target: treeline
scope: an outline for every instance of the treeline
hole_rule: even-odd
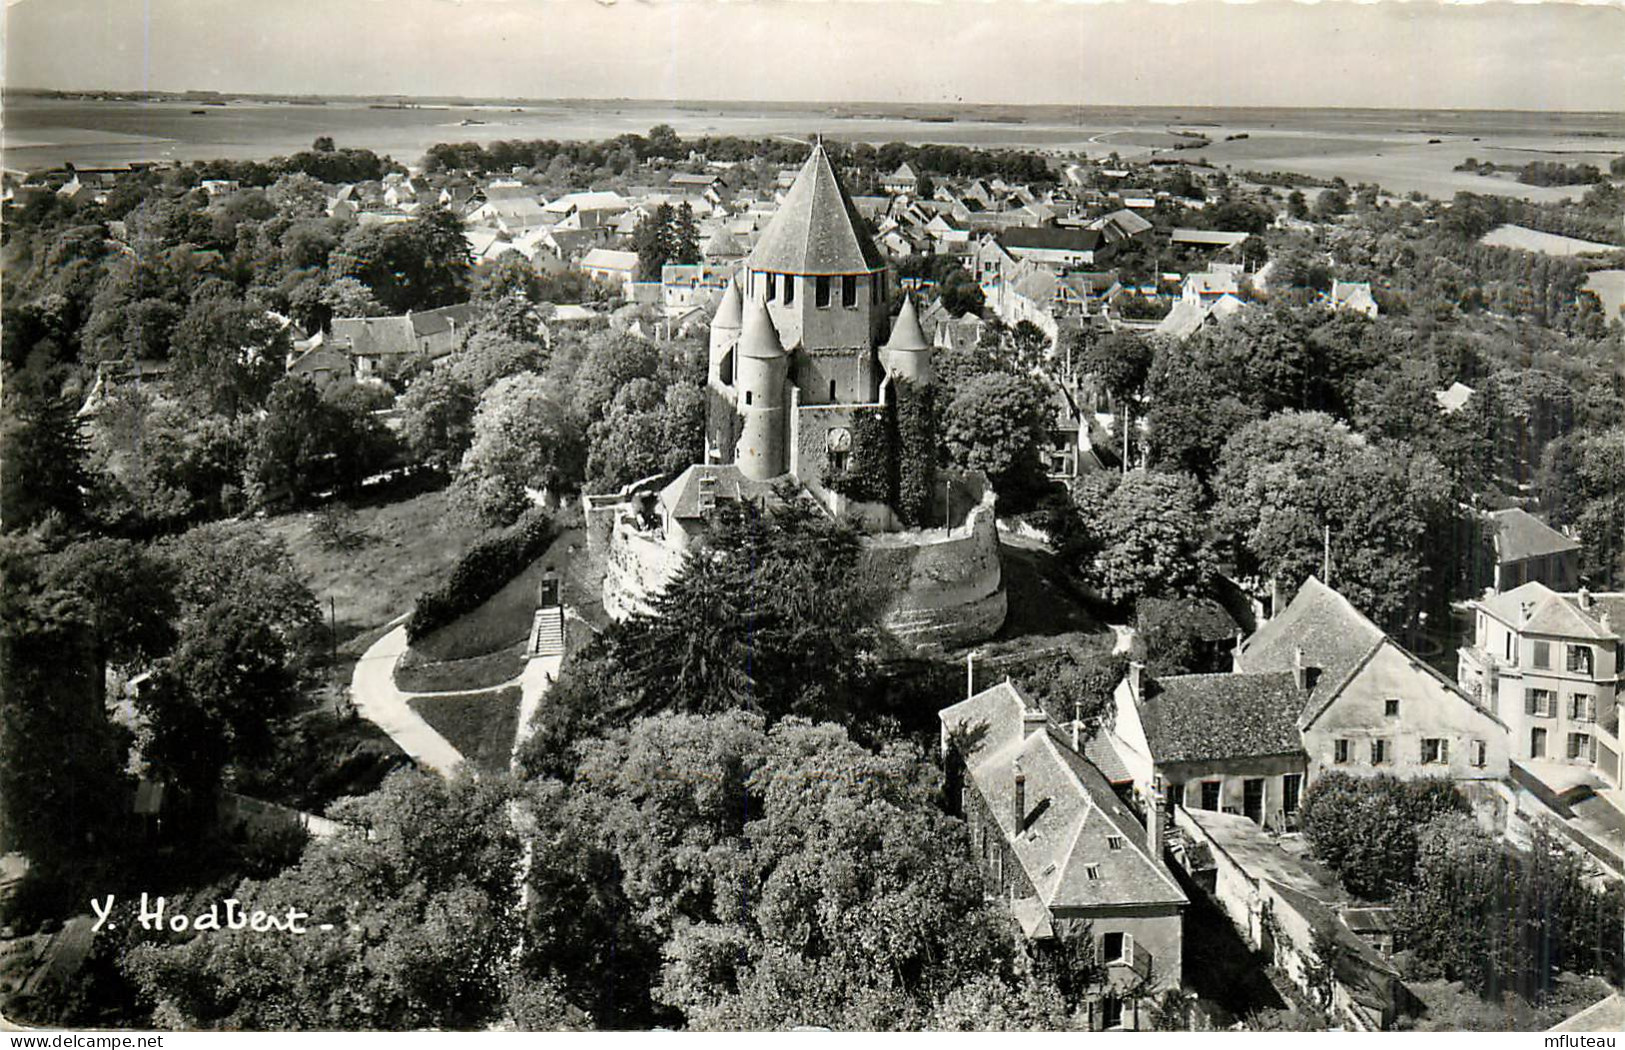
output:
[[[463,169],[476,174],[506,173],[518,168],[544,170],[562,161],[576,168],[626,170],[626,160],[682,162],[695,152],[710,160],[738,164],[771,164],[783,168],[796,167],[806,159],[807,144],[782,138],[743,138],[735,136],[678,137],[667,125],[659,125],[645,135],[628,134],[604,141],[507,140],[490,143],[438,143],[426,152],[423,165],[430,173]],[[918,173],[968,177],[998,177],[1022,183],[1053,183],[1055,176],[1047,159],[1037,154],[1013,150],[988,150],[962,146],[891,143],[878,147],[866,143],[826,140],[825,146],[837,164],[875,175],[887,175],[906,162]]]
[[[1571,165],[1553,161],[1533,161],[1522,166],[1502,164],[1486,161],[1481,162],[1471,157],[1454,167],[1456,171],[1467,171],[1482,175],[1492,175],[1501,171],[1515,171],[1517,181],[1525,185],[1550,186],[1589,185],[1607,181],[1608,175],[1592,164],[1579,163]]]

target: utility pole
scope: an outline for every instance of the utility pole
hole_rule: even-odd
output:
[[[1322,582],[1331,585],[1331,572],[1330,567],[1331,563],[1330,548],[1330,527],[1328,523],[1323,528],[1323,563]]]

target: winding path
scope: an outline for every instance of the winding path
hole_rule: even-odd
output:
[[[398,624],[380,638],[359,658],[352,676],[351,697],[359,713],[378,726],[414,761],[447,777],[453,776],[464,760],[462,755],[409,706],[408,702],[414,694],[403,692],[395,684],[393,674],[397,663],[407,648],[406,627]]]

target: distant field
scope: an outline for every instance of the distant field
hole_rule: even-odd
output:
[[[1611,318],[1619,317],[1625,310],[1625,270],[1602,270],[1591,273],[1581,289],[1591,291],[1597,295],[1602,305],[1605,315]]]
[[[845,106],[833,108],[803,104],[579,102],[443,104],[430,108],[375,108],[353,100],[306,106],[253,100],[203,108],[184,101],[137,102],[6,96],[3,161],[14,169],[144,160],[266,159],[307,148],[316,136],[333,135],[339,145],[371,149],[412,165],[435,143],[540,139],[597,141],[667,123],[685,137],[708,135],[826,137],[882,144],[890,141],[1054,150],[1137,159],[1180,141],[1168,129],[1196,130],[1214,140],[1207,149],[1179,151],[1181,159],[1378,183],[1389,191],[1447,197],[1460,190],[1553,201],[1581,191],[1537,186],[1450,170],[1469,156],[1506,163],[1541,159],[1596,163],[1625,152],[1625,115],[1436,111],[1236,109],[1100,107]],[[920,119],[951,113],[952,121]]]
[[[1625,251],[1621,246],[1589,241],[1537,231],[1506,223],[1489,232],[1481,239],[1481,243],[1490,246],[1506,247],[1558,256],[1570,256]]]

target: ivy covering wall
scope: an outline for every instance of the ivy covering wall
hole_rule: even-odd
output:
[[[886,503],[908,527],[918,526],[930,520],[937,465],[936,386],[897,381],[893,388],[895,396],[886,405],[855,414],[852,427],[852,445],[845,470],[835,471],[826,467],[821,481],[826,487],[856,501]]]

